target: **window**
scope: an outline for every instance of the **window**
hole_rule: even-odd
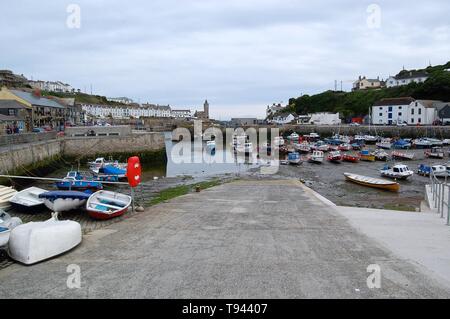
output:
[[[8,112],[9,116],[15,116],[16,114],[15,115],[15,110],[13,109],[8,109]]]
[[[388,108],[388,112],[392,112],[392,106],[389,106]]]
[[[421,123],[421,118],[418,118],[418,123]]]
[[[398,106],[400,107],[397,109],[401,110],[402,108],[402,106]]]
[[[400,112],[399,111],[398,116],[402,116],[402,112]]]
[[[391,119],[392,119],[392,113],[388,113],[388,118]]]
[[[415,102],[415,106],[417,107],[418,106],[418,102]]]
[[[419,108],[418,110],[418,114],[421,115],[422,112],[420,111],[423,109]]]
[[[383,114],[381,113],[379,113],[379,115],[381,118]]]
[[[411,109],[411,115],[414,115],[414,109]]]
[[[411,123],[414,123],[414,118],[411,118]]]
[[[379,107],[380,112],[382,110],[384,109],[381,107]]]

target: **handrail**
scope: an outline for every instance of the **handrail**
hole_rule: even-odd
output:
[[[444,218],[444,209],[446,208],[447,213],[446,220],[446,225],[450,226],[450,185],[447,181],[448,173],[443,177],[445,177],[444,181],[440,180],[435,174],[431,168],[430,175],[430,182],[431,182],[430,186],[432,195],[431,199],[435,208],[437,208],[437,212],[440,216],[440,218]]]

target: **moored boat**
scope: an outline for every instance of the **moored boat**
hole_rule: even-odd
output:
[[[397,179],[406,179],[412,176],[413,176],[414,172],[409,169],[408,166],[401,164],[397,164],[392,167],[386,165],[380,170],[380,174],[384,177],[387,177]]]
[[[361,150],[360,153],[360,160],[363,161],[368,161],[372,162],[375,161],[375,156],[371,154],[370,154],[369,150]]]
[[[431,150],[425,151],[425,156],[429,158],[437,158],[441,159],[444,158],[444,152],[442,148],[440,147],[432,147]]]
[[[402,139],[398,139],[400,140],[395,141],[392,145],[394,149],[406,149],[411,147],[411,143],[404,140]]]
[[[324,157],[324,153],[321,151],[315,150],[308,158],[308,160],[309,162],[321,164],[323,161]]]
[[[358,157],[360,156],[349,154],[343,154],[343,161],[347,162],[356,163],[358,162],[360,158]]]
[[[352,146],[351,145],[347,143],[344,143],[340,145],[339,148],[340,151],[348,151],[352,150]]]
[[[392,151],[391,153],[391,157],[395,159],[412,160],[414,157],[415,156],[414,153],[410,153],[398,151]]]
[[[420,164],[418,167],[417,174],[423,176],[429,176],[431,171],[431,167],[427,165],[423,164]],[[448,171],[448,168],[447,169]]]
[[[374,155],[376,160],[381,161],[387,161],[389,159],[389,155],[388,153],[381,149],[378,149],[373,152],[370,154]]]
[[[334,152],[330,152],[327,157],[327,160],[334,163],[340,163],[342,159],[342,155],[340,151],[332,151]]]
[[[445,177],[449,175],[448,172],[447,167],[443,165],[433,165],[435,166],[431,166],[431,171],[432,171],[434,176],[437,177]]]
[[[298,165],[302,164],[301,158],[299,153],[297,152],[292,152],[288,154],[288,160],[290,164],[294,165]]]
[[[309,144],[310,143],[304,142],[301,143],[296,145],[295,148],[298,151],[304,153],[309,153],[311,150],[311,148]]]
[[[380,141],[376,143],[376,145],[378,148],[385,149],[391,149],[392,145],[391,140],[390,138],[385,138]]]
[[[94,179],[83,175],[79,172],[75,171],[70,171],[62,181],[56,182],[55,185],[59,190],[74,190],[83,191],[87,190],[96,191],[102,189],[103,187],[100,181]]]
[[[355,183],[366,186],[380,189],[392,191],[396,192],[399,191],[400,187],[399,183],[392,181],[364,176],[350,173],[343,173],[347,180],[348,180]]]
[[[37,212],[44,207],[44,200],[38,197],[41,194],[48,191],[37,187],[30,187],[16,193],[9,201],[13,207],[19,210],[25,210],[31,212]]]
[[[108,219],[119,216],[123,215],[128,209],[131,204],[132,200],[130,196],[123,194],[115,192],[101,190],[91,195],[87,201],[86,206],[88,213],[92,218],[99,219]]]

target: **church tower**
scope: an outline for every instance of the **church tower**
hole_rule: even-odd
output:
[[[209,119],[209,104],[207,100],[206,99],[203,106],[204,108],[204,117],[207,119]]]

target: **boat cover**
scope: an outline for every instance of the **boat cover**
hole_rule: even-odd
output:
[[[90,194],[78,191],[50,191],[39,195],[40,198],[46,198],[44,199],[54,200],[60,198],[80,199],[81,200],[85,199],[86,201],[90,196]]]

